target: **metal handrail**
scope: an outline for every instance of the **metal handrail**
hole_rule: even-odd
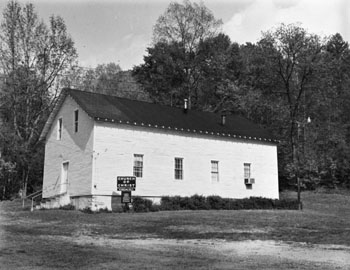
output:
[[[41,189],[40,193],[39,193],[36,195],[32,197],[31,210],[32,213],[34,210],[34,198],[35,198],[42,195],[42,191]]]
[[[38,197],[38,196],[42,195],[43,191],[47,191],[56,189],[63,185],[67,185],[69,183],[62,183],[57,185],[56,183],[37,191],[31,194],[24,197],[22,197],[22,208],[24,208],[25,200],[26,199],[32,199],[31,211],[33,211],[34,207],[34,198]]]
[[[25,199],[27,199],[31,197],[36,195],[38,193],[42,192],[42,190],[38,190],[40,191],[37,191],[31,194],[26,196]]]
[[[31,194],[24,197],[22,197],[22,208],[24,208],[25,200],[26,199],[28,199],[32,197],[32,205],[33,203],[33,198],[37,197],[37,196],[42,194],[42,190],[38,190],[40,191],[37,191]]]

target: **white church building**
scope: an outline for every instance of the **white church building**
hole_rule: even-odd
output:
[[[42,132],[41,139],[45,141],[45,159],[43,185],[43,193],[44,207],[57,207],[61,205],[72,204],[77,208],[89,207],[94,210],[101,208],[112,209],[112,200],[120,197],[121,193],[117,189],[117,176],[136,176],[136,190],[132,192],[132,196],[140,196],[157,201],[163,196],[190,196],[196,194],[205,196],[216,195],[226,198],[262,197],[275,199],[279,198],[278,185],[277,142],[266,130],[238,115],[225,115],[160,105],[71,89],[63,89],[57,103]]]

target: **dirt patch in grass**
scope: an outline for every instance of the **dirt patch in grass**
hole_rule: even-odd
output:
[[[269,228],[263,229],[254,228],[254,227],[244,229],[228,228],[219,228],[216,226],[201,225],[203,224],[199,225],[193,225],[173,226],[169,226],[165,229],[167,229],[171,231],[183,232],[187,232],[199,234],[217,233],[230,234],[262,234],[267,233],[269,232]]]
[[[176,247],[188,250],[197,250],[208,254],[219,253],[228,260],[232,257],[242,257],[261,256],[270,257],[270,261],[274,258],[278,258],[282,260],[288,260],[301,263],[316,262],[322,265],[340,267],[343,269],[350,267],[350,247],[339,245],[312,245],[305,243],[301,243],[291,242],[289,243],[273,241],[250,240],[244,241],[227,241],[219,239],[204,240],[200,239],[188,240],[162,239],[134,239],[130,240],[110,239],[103,237],[96,237],[82,236],[74,239],[75,242],[81,245],[88,245],[92,244],[96,245],[113,247],[117,246],[140,247],[151,247],[154,251],[167,249]],[[71,241],[70,238],[65,240]]]
[[[322,269],[350,269],[350,247],[345,246],[311,245],[304,243],[290,243],[271,241],[252,240],[242,241],[228,241],[220,239],[193,239],[187,240],[165,239],[111,239],[106,236],[94,236],[82,235],[74,237],[56,236],[43,236],[39,238],[48,243],[55,243],[59,246],[64,245],[70,253],[74,254],[74,259],[69,257],[59,262],[60,256],[53,259],[49,249],[47,257],[39,259],[35,267],[27,269],[37,269],[40,264],[50,267],[57,266],[69,269],[114,269],[117,265],[119,269]],[[14,249],[14,255],[18,257],[27,258],[26,249]],[[67,252],[61,254],[67,256]]]

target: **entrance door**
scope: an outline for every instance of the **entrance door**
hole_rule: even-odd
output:
[[[59,193],[66,193],[68,188],[68,174],[69,162],[65,162],[62,164],[61,181],[61,189],[60,187],[61,192]]]

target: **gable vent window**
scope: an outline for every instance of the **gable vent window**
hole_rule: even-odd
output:
[[[133,173],[135,177],[142,178],[143,176],[143,155],[138,154],[134,154],[134,162]]]
[[[174,176],[176,180],[183,180],[183,158],[175,158],[175,172],[174,170],[175,175]]]
[[[62,136],[62,118],[59,118],[57,124],[57,140],[61,140]]]
[[[211,176],[212,182],[219,182],[219,162],[217,161],[211,161]]]
[[[74,113],[74,130],[76,134],[78,131],[78,126],[79,114],[79,110],[75,110]]]

